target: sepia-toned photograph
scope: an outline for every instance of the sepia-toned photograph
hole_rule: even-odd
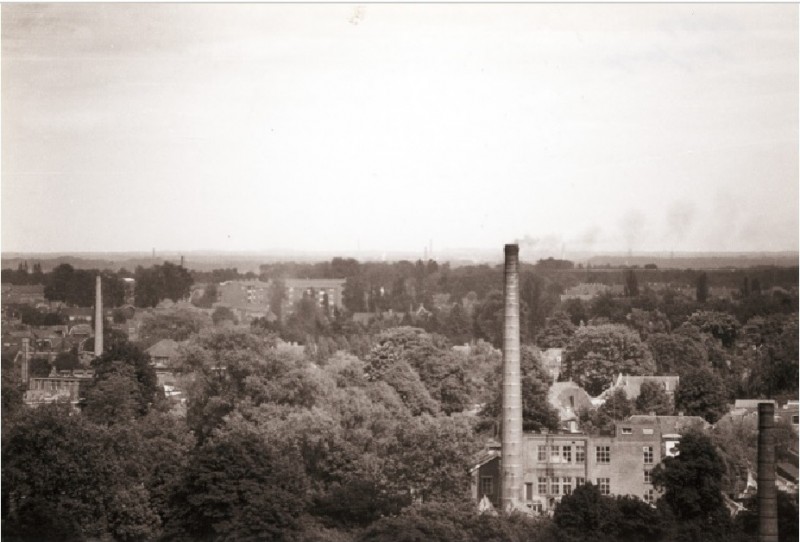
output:
[[[0,7],[0,205],[2,381],[0,416],[2,541],[16,542],[798,542],[798,449],[800,222],[800,5],[789,3],[95,3],[3,3]]]

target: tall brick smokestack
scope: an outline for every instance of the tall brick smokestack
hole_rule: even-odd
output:
[[[758,487],[757,494],[759,519],[758,542],[778,542],[777,500],[775,466],[774,408],[774,403],[759,403],[758,408],[758,464],[757,481]]]
[[[98,274],[96,278],[96,290],[95,313],[95,340],[94,355],[99,358],[103,352],[103,317],[102,294],[101,278]]]
[[[506,244],[505,249],[504,278],[504,316],[503,363],[502,428],[502,472],[501,495],[503,509],[507,510],[521,501],[523,481],[522,446],[522,414],[520,360],[519,276],[519,248],[517,244]]]

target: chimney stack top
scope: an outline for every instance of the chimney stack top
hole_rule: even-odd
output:
[[[507,255],[518,255],[519,251],[519,245],[515,243],[513,244],[506,244],[504,248],[506,256]]]

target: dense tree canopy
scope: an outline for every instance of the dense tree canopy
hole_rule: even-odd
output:
[[[703,417],[710,423],[716,422],[727,410],[727,404],[725,387],[723,381],[714,373],[705,369],[700,369],[684,375],[680,381],[675,393],[675,409],[685,414]]]
[[[136,288],[135,293],[135,302],[137,307],[154,307],[164,299],[169,299],[174,302],[188,297],[193,280],[191,274],[185,268],[166,262],[161,265],[148,268],[138,267],[135,273]]]
[[[723,463],[710,438],[698,431],[688,431],[683,434],[678,447],[678,455],[666,458],[652,470],[653,484],[664,492],[659,502],[659,506],[667,509],[677,520],[678,539],[694,541],[715,540],[725,540],[729,537],[730,524],[729,515],[723,500],[721,481],[724,472]]]
[[[597,395],[610,385],[614,377],[620,373],[631,375],[652,375],[655,371],[655,365],[648,349],[641,341],[637,333],[624,326],[618,325],[601,325],[599,326],[585,326],[578,329],[568,344],[564,354],[564,361],[566,366],[565,375],[581,385],[590,395]]]

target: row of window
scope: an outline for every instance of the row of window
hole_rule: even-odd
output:
[[[537,449],[537,459],[539,462],[572,463],[573,451],[571,444],[562,446],[556,445],[539,445]],[[585,463],[585,445],[575,445],[575,463]]]
[[[573,477],[538,477],[535,487],[537,495],[571,495],[573,488],[585,484],[585,478],[581,477],[574,478],[574,487],[573,485]],[[480,487],[481,496],[493,494],[493,477],[482,477]],[[596,480],[596,485],[602,495],[610,495],[610,478],[606,477],[598,477]],[[534,484],[530,482],[525,484],[525,499],[529,501],[533,500],[534,492]],[[654,489],[650,488],[645,491],[643,498],[644,502],[653,503],[655,500],[655,494]],[[651,475],[649,470],[644,470],[644,478],[646,483],[651,483]]]
[[[567,463],[572,463],[572,445],[566,445],[562,446],[556,445],[539,445],[537,449],[537,459],[540,462]],[[611,446],[595,446],[595,454],[596,463],[610,463],[611,459]],[[654,461],[654,453],[653,446],[643,446],[643,460],[645,464],[652,464]],[[581,445],[575,445],[575,463],[585,463],[585,446]]]

